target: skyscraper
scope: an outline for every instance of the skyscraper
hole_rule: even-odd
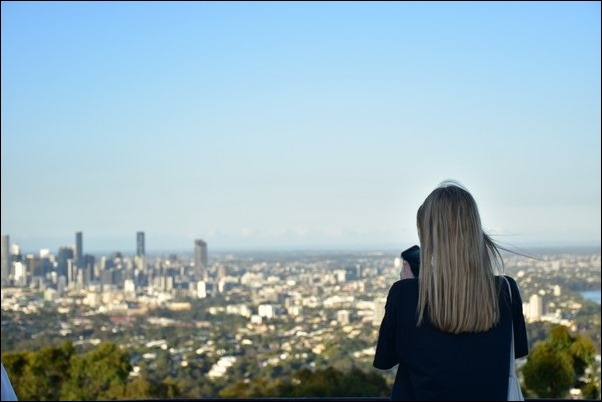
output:
[[[84,268],[85,266],[85,262],[83,256],[83,234],[81,231],[77,232],[76,233],[76,245],[75,254],[76,262],[75,266],[78,268]]]
[[[11,263],[10,259],[9,246],[9,235],[2,235],[1,240],[1,282],[3,286],[7,283],[10,273],[10,263]]]
[[[207,248],[207,243],[200,239],[194,241],[195,248],[194,249],[194,261],[195,273],[198,279],[207,279],[207,267],[208,263]]]
[[[57,254],[57,273],[59,277],[61,276],[68,277],[68,261],[73,260],[74,256],[74,252],[73,248],[69,247],[60,247]]]
[[[145,255],[145,236],[144,232],[140,231],[138,231],[136,236],[137,248],[136,255],[139,257],[144,257]]]

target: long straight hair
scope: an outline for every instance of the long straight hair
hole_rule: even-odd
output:
[[[499,303],[495,279],[496,269],[503,269],[503,261],[497,246],[483,230],[477,205],[471,194],[457,182],[448,180],[441,183],[426,199],[419,209],[417,215],[417,225],[421,248],[421,268],[419,279],[418,325],[421,325],[427,315],[431,323],[437,328],[447,333],[484,332],[493,327],[499,320]]]

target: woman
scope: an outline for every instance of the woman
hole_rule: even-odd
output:
[[[507,399],[510,364],[510,345],[513,327],[514,332],[515,358],[528,355],[528,344],[520,294],[516,283],[511,277],[497,276],[495,272],[503,270],[502,258],[495,243],[483,231],[476,202],[468,191],[456,182],[446,181],[433,191],[419,208],[417,215],[417,224],[421,253],[420,275],[416,278],[397,281],[389,291],[373,364],[377,368],[385,370],[398,366],[392,393],[392,400],[503,400]]]

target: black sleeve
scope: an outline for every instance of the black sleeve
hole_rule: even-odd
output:
[[[512,290],[512,305],[513,327],[514,332],[515,354],[516,359],[528,355],[528,341],[525,321],[523,313],[522,300],[518,286],[516,282],[513,278],[506,276],[509,282]]]
[[[386,370],[390,369],[399,363],[399,358],[395,348],[397,311],[396,306],[398,303],[395,290],[395,285],[390,289],[386,303],[384,316],[380,328],[373,365],[376,368]]]

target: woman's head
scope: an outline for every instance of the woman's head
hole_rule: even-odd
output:
[[[419,317],[422,322],[426,311],[434,325],[446,332],[477,332],[489,329],[498,319],[498,309],[494,278],[494,266],[500,254],[492,240],[484,233],[476,201],[468,191],[457,182],[447,180],[430,193],[418,210],[417,217],[417,226],[421,249],[421,259]]]
[[[482,246],[484,241],[480,217],[476,202],[470,193],[457,182],[448,180],[442,183],[430,193],[418,210],[417,219],[418,234],[423,248],[426,247],[432,251],[433,245],[437,244],[439,251],[450,253],[454,250],[459,250],[466,248],[473,250],[475,245]]]

